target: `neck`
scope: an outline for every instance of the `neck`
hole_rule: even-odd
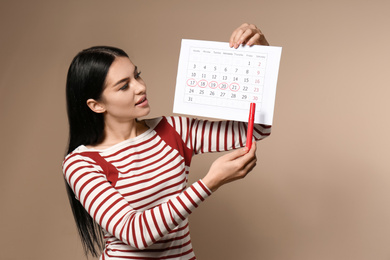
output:
[[[100,145],[103,146],[111,146],[121,142],[128,139],[133,138],[144,132],[147,128],[144,122],[139,122],[134,119],[127,122],[122,122],[107,120],[105,122],[105,127],[104,131],[105,133],[105,137],[103,141]]]

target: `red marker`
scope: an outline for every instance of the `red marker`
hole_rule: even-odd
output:
[[[250,106],[249,116],[248,123],[247,135],[246,146],[249,150],[251,148],[252,142],[253,131],[254,121],[255,111],[256,103],[251,103]]]

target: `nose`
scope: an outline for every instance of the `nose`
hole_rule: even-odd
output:
[[[137,94],[144,94],[146,91],[146,87],[145,82],[141,79],[136,79],[135,82],[134,87],[136,95]]]

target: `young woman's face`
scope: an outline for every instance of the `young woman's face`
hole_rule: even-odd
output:
[[[126,121],[144,116],[145,116],[150,112],[150,108],[148,102],[146,94],[146,86],[139,73],[136,66],[126,57],[117,57],[109,69],[106,79],[106,85],[99,103],[104,107],[106,119],[111,118],[117,121]]]

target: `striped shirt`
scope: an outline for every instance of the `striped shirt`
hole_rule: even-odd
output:
[[[87,211],[102,228],[105,240],[105,247],[100,259],[196,259],[191,244],[188,222],[188,217],[199,204],[211,195],[211,191],[200,180],[187,187],[187,183],[190,163],[193,155],[208,152],[224,151],[244,146],[246,141],[246,123],[227,121],[205,121],[182,117],[161,117],[144,120],[149,128],[146,132],[103,150],[89,149],[82,145],[66,156],[63,165],[64,176],[78,199]],[[254,132],[254,139],[259,140],[269,135],[271,127],[262,125],[255,125]]]

